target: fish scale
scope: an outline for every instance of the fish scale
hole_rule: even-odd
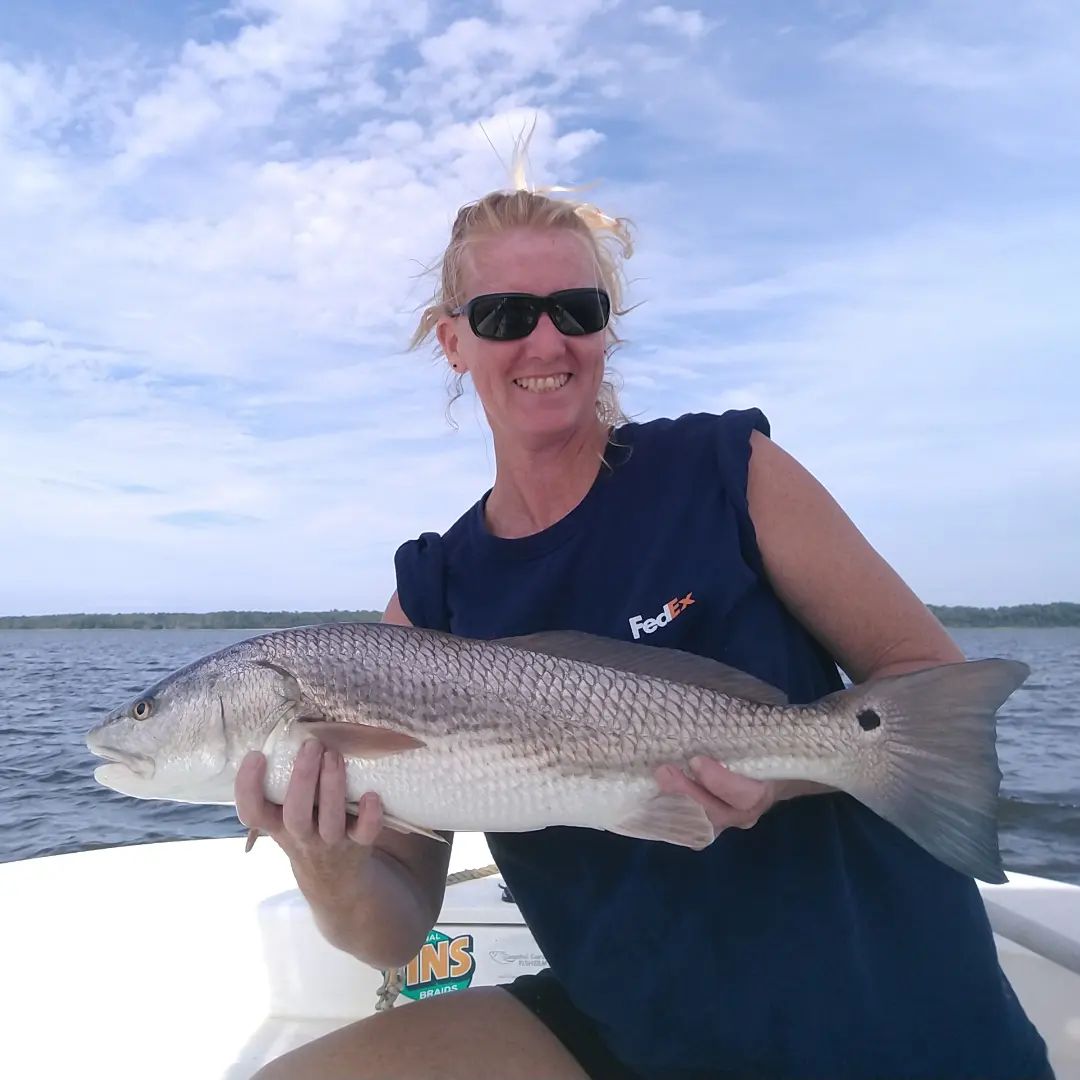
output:
[[[231,803],[237,767],[251,749],[267,754],[266,796],[283,802],[297,752],[312,737],[344,754],[348,799],[354,805],[367,790],[379,793],[391,827],[433,835],[437,830],[518,831],[565,825],[609,830],[647,842],[668,842],[699,849],[711,843],[716,833],[699,801],[661,792],[654,771],[667,762],[684,768],[694,755],[712,756],[751,778],[813,780],[852,794],[946,864],[989,881],[1003,880],[995,817],[1000,778],[995,745],[995,712],[1029,673],[1025,665],[1004,658],[952,664],[855,686],[808,705],[790,705],[778,690],[716,661],[676,651],[565,631],[488,642],[391,624],[340,623],[275,631],[235,644],[170,674],[110,715],[86,737],[89,748],[108,761],[94,773],[101,782],[133,797]]]

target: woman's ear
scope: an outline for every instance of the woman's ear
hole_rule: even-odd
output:
[[[439,321],[436,327],[436,335],[439,343],[452,369],[458,374],[462,374],[468,370],[468,366],[460,352],[460,340],[458,332],[453,320],[448,317]]]

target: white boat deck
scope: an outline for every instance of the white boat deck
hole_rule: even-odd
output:
[[[246,1080],[266,1059],[372,1011],[380,976],[321,940],[295,890],[288,862],[275,844],[264,839],[246,856],[240,839],[179,842],[106,849],[0,865],[0,1014],[3,1018],[0,1075],[48,1080],[63,1076],[107,1080]],[[1000,937],[999,950],[1008,977],[1049,1044],[1059,1080],[1080,1080],[1080,976]],[[1044,949],[1080,952],[1080,888],[1012,874],[1009,885],[983,887],[993,917],[1003,919],[1005,931]],[[495,878],[450,888],[442,922],[461,922],[465,906],[485,921],[519,922],[515,907],[499,903]],[[456,839],[450,870],[483,866],[491,861],[482,835],[462,835]]]

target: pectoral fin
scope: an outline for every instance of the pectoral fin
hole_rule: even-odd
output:
[[[387,827],[404,834],[410,833],[424,836],[445,844],[450,843],[443,835],[383,812],[383,824]],[[355,803],[347,803],[346,807],[347,813],[355,817],[359,812],[359,805]]]
[[[405,733],[370,725],[312,719],[298,718],[297,722],[303,730],[315,736],[325,747],[339,751],[344,756],[370,759],[382,757],[424,747],[425,742]]]
[[[698,850],[702,849],[712,843],[716,835],[714,827],[707,817],[704,807],[687,796],[679,794],[660,794],[651,798],[614,826],[608,826],[609,831],[622,835],[645,839],[662,841]]]
[[[449,843],[446,838],[433,831],[384,813],[383,821],[385,826],[401,833],[421,835],[445,844]]]

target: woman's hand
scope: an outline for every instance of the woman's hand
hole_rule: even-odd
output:
[[[327,897],[356,891],[357,876],[384,824],[379,796],[369,792],[360,800],[358,816],[350,817],[346,810],[346,780],[344,760],[338,751],[325,750],[316,739],[308,739],[298,751],[282,807],[265,799],[263,788],[267,761],[262,753],[252,752],[241,763],[235,785],[236,814],[245,826],[271,836],[288,855],[302,891],[314,890]]]
[[[369,791],[360,801],[355,818],[347,814],[345,762],[339,753],[325,749],[311,738],[298,751],[282,807],[267,800],[264,794],[266,759],[261,753],[250,753],[240,765],[235,786],[236,808],[241,822],[272,837],[289,857],[296,882],[310,905],[317,927],[331,944],[372,966],[384,969],[403,965],[416,955],[441,908],[452,834],[443,834],[447,844],[385,828],[383,809],[378,795]]]
[[[665,765],[656,770],[655,776],[663,792],[685,794],[703,806],[709,819],[718,833],[729,827],[749,829],[778,802],[805,795],[830,793],[836,790],[826,785],[811,781],[789,779],[760,781],[733,772],[714,759],[696,756],[689,763],[692,779],[674,765]]]
[[[671,794],[684,794],[703,806],[717,833],[729,827],[749,829],[783,796],[779,781],[760,781],[737,774],[712,758],[696,757],[689,762],[692,779],[674,765],[665,765],[656,770],[655,776],[663,792]]]

